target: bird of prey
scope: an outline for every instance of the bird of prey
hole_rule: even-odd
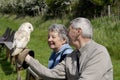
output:
[[[23,49],[24,51],[24,48],[26,48],[28,43],[30,40],[30,35],[31,33],[34,29],[31,23],[28,22],[24,22],[26,23],[21,24],[18,30],[16,31],[14,36],[12,48],[13,48],[13,53],[10,55],[14,56],[18,55]]]

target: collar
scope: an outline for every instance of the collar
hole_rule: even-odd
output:
[[[53,50],[53,53],[57,54],[64,50],[66,48],[71,48],[69,44],[63,44],[58,52],[54,52]]]
[[[79,49],[79,50],[81,53],[88,49],[90,46],[90,44],[94,41],[92,40],[91,40],[87,42],[84,46]]]

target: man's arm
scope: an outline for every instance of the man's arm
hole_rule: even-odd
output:
[[[25,60],[30,66],[33,71],[41,77],[47,79],[65,79],[65,70],[64,66],[65,68],[64,64],[65,64],[63,60],[60,64],[59,64],[53,69],[49,69],[38,62],[39,61],[35,59],[28,55],[27,55],[25,59]]]

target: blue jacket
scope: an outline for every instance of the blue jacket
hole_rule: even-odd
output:
[[[65,58],[67,54],[69,54],[73,51],[69,44],[64,44],[60,49],[58,52],[55,52],[53,51],[49,59],[48,68],[52,69],[54,67],[59,63]]]

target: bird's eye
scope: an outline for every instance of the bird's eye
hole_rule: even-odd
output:
[[[31,29],[31,27],[28,28]]]

